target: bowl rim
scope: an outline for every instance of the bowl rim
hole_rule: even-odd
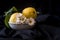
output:
[[[20,23],[16,24],[18,23],[8,22],[9,24],[13,24],[20,25],[18,24]],[[27,25],[29,24],[19,24],[21,25]]]

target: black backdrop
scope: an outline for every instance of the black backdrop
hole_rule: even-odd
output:
[[[54,16],[54,15],[59,15],[60,11],[59,9],[60,9],[59,2],[57,3],[57,1],[53,1],[51,6],[51,0],[0,0],[0,15],[3,15],[4,14],[4,11],[6,11],[9,10],[12,6],[15,6],[17,8],[20,9],[21,12],[25,7],[32,6],[32,7],[35,7],[37,11],[41,11],[42,12],[42,14],[47,14],[48,13],[48,14],[53,14],[48,17],[47,19],[45,18],[46,17],[46,15],[45,16],[44,15],[40,15],[40,18],[39,18],[40,22],[36,24],[38,26],[35,29],[32,30],[23,30],[21,34],[21,31],[14,31],[14,30],[9,30],[9,29],[6,29],[5,26],[3,25],[3,17],[0,17],[2,19],[0,20],[0,37],[4,38],[3,37],[6,38],[6,37],[8,38],[8,37],[19,37],[21,39],[22,36],[22,39],[25,39],[23,38],[25,34],[25,38],[27,37],[30,37],[30,36],[33,37],[33,39],[36,39],[37,40],[37,39],[41,39],[41,40],[60,40],[60,17],[57,16]],[[41,19],[44,19],[45,18],[46,20],[43,21],[43,22],[41,22]],[[52,10],[52,5],[53,5],[53,10]],[[29,40],[31,40],[31,38],[30,39],[28,38]],[[5,27],[3,28],[3,26]],[[23,34],[23,35],[20,35]],[[35,35],[35,34],[37,34]],[[37,29],[37,30],[36,29]],[[32,35],[32,36],[31,36]],[[34,36],[34,37],[33,37]]]
[[[0,14],[1,14],[5,11],[9,9],[13,6],[14,6],[19,9],[20,9],[21,12],[25,7],[29,7],[30,6],[35,7],[37,11],[41,10],[42,13],[45,14],[52,11],[50,11],[51,7],[51,1],[49,0],[0,0]]]

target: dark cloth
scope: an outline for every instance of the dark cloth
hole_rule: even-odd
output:
[[[59,5],[56,5],[52,4],[53,5],[55,6],[53,7],[54,9],[53,11],[51,7],[51,1],[49,0],[44,0],[46,1],[42,0],[36,0],[38,1],[30,0],[25,1],[27,0],[23,1],[25,0],[12,0],[14,1],[10,0],[1,0],[0,3],[0,39],[6,40],[60,40],[60,20],[59,13],[60,13],[59,9]],[[20,13],[25,7],[27,7],[31,6],[36,8],[36,10],[40,12],[40,13],[36,19],[36,23],[37,22],[35,26],[34,27],[34,28],[26,30],[17,30],[9,29],[5,26],[4,21],[5,16],[3,16],[5,11],[9,10],[12,6],[14,6],[19,9]],[[54,1],[54,3],[58,4],[60,2],[56,3],[58,1]],[[52,13],[51,14],[51,12],[52,12]],[[13,39],[13,38],[14,38],[15,39]]]
[[[60,40],[60,31],[59,30],[60,30],[60,22],[59,22],[60,20],[58,16],[51,16],[51,15],[48,16],[48,15],[40,15],[40,16],[38,16],[37,20],[38,19],[37,22],[34,28],[28,30],[13,30],[13,29],[9,29],[4,26],[4,25],[0,25],[1,27],[0,27],[0,38],[18,38],[22,40],[37,40],[38,39],[38,40]],[[1,18],[3,18],[2,16]],[[39,21],[40,18],[40,21]],[[46,18],[44,19],[44,18]],[[56,24],[54,25],[54,24]],[[57,17],[58,17],[58,18]],[[42,19],[43,18],[43,19]],[[56,26],[55,26],[56,25]]]

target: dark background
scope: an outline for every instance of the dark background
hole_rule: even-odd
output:
[[[0,37],[2,37],[2,38],[9,38],[9,37],[12,37],[15,38],[17,37],[21,39],[25,39],[26,37],[30,37],[26,39],[32,40],[31,39],[36,39],[37,40],[37,39],[40,39],[40,40],[60,40],[60,15],[59,14],[60,14],[60,6],[59,6],[60,4],[58,0],[54,0],[53,2],[52,0],[0,0],[0,15],[1,16],[0,19],[2,20],[0,21]],[[38,27],[34,28],[32,30],[22,30],[22,31],[17,31],[17,30],[8,29],[5,27],[3,23],[4,23],[3,20],[4,20],[4,17],[3,16],[5,11],[8,11],[12,6],[14,6],[19,9],[20,13],[25,7],[28,7],[30,6],[36,8],[36,10],[42,13],[42,15],[38,16],[37,20],[39,20],[39,22],[36,23],[36,26]],[[49,14],[50,16],[46,15]],[[44,21],[41,21],[41,20],[44,20]],[[25,38],[22,37],[25,37]],[[44,15],[43,15],[44,14]],[[2,15],[2,16],[1,15]],[[45,20],[46,19],[46,20]],[[22,35],[23,34],[23,35]],[[30,39],[29,38],[30,38]]]
[[[32,7],[36,8],[37,11],[41,11],[42,13],[43,14],[50,13],[52,8],[51,7],[51,0],[0,0],[0,14],[1,14],[5,11],[9,10],[12,6],[14,6],[20,10],[21,11],[26,7],[32,6]]]

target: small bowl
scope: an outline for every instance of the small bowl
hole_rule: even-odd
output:
[[[9,23],[10,27],[13,29],[19,30],[24,29],[29,29],[35,26],[30,26],[27,24],[17,24]]]

